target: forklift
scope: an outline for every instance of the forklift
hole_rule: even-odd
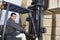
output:
[[[29,18],[27,19],[29,22],[29,33],[33,34],[34,35],[38,37],[38,40],[43,40],[43,35],[42,37],[43,33],[47,32],[46,31],[46,28],[43,28],[43,21],[44,15],[44,11],[47,10],[48,6],[49,0],[32,0],[31,7],[30,5],[27,9],[19,6],[11,3],[9,2],[4,1],[2,2],[2,6],[1,10],[4,10],[2,9],[6,10],[5,20],[4,21],[4,25],[0,25],[2,31],[0,32],[0,36],[1,40],[6,40],[5,37],[5,32],[7,21],[8,15],[8,11],[11,11],[23,14],[26,13],[27,13],[29,14]],[[35,38],[34,40],[36,40],[36,37]],[[36,30],[36,28],[37,28],[37,29]]]

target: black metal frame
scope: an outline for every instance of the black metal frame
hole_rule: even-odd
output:
[[[9,3],[10,4],[9,9],[9,11],[17,12],[18,13],[23,13],[21,14],[26,13],[28,13],[30,11],[27,9],[17,5],[4,1],[3,0],[3,5],[6,7],[4,8],[6,11],[7,7],[7,4]]]
[[[6,10],[5,20],[4,21],[4,25],[3,29],[2,36],[1,40],[4,40],[5,34],[6,24],[7,24],[8,12],[11,11],[19,13],[23,13],[21,14],[26,13],[30,12],[29,11],[28,9],[20,7],[14,4],[7,2],[3,1],[3,4],[5,8],[3,9]]]

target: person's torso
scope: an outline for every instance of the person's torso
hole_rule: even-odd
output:
[[[6,33],[16,32],[16,29],[15,28],[8,25],[6,27]],[[16,21],[14,21],[10,18],[9,18],[7,23],[14,22]],[[13,24],[12,23],[12,25],[13,25]]]

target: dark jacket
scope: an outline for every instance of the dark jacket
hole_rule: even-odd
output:
[[[16,22],[15,24],[15,20],[14,22],[10,17],[7,22],[6,33],[6,35],[15,36],[21,33],[17,33],[16,30],[18,30],[18,31],[23,33],[27,36],[26,37],[32,38],[32,36],[28,33],[26,32],[24,28],[20,25],[19,26]]]
[[[25,30],[22,26],[21,28],[21,25],[18,25],[16,22],[15,24],[15,20],[14,22],[10,17],[7,22],[6,33],[16,32],[16,30],[20,31],[21,32],[25,32]]]

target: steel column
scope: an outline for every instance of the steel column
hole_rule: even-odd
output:
[[[43,24],[44,12],[42,8],[40,7],[38,7],[38,40],[42,40],[42,34],[43,28]]]
[[[2,36],[2,40],[4,40],[5,31],[7,22],[8,15],[9,7],[9,3],[7,3],[6,15],[5,16],[4,24]]]

